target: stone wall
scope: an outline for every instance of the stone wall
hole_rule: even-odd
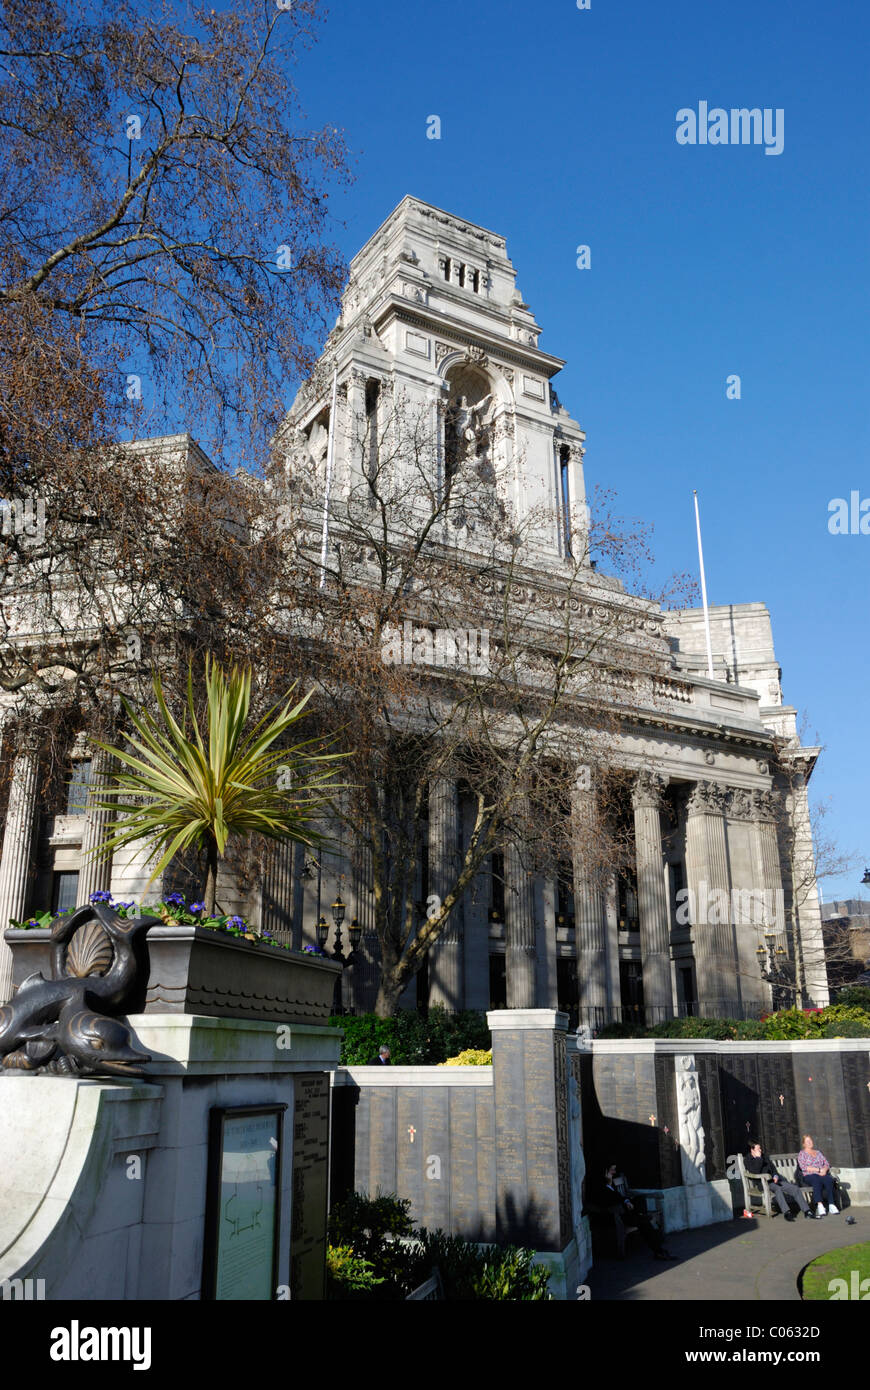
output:
[[[719,1211],[728,1191],[726,1179],[728,1155],[746,1151],[750,1137],[759,1137],[769,1153],[797,1152],[803,1133],[811,1133],[817,1145],[850,1183],[849,1198],[856,1204],[870,1204],[870,1048],[864,1039],[809,1042],[717,1042],[710,1040],[601,1040],[585,1045],[581,1061],[584,1130],[587,1165],[596,1172],[615,1161],[635,1187],[669,1190],[684,1186],[680,1091],[683,1058],[692,1058],[697,1081],[705,1181],[710,1190],[711,1212]]]
[[[587,1220],[582,1215],[583,1158],[576,1040],[567,1034],[567,1016],[552,1010],[498,1010],[487,1015],[493,1038],[493,1067],[340,1067],[333,1075],[332,1202],[353,1190],[374,1194],[378,1189],[410,1199],[414,1223],[481,1243],[517,1244],[533,1248],[551,1271],[551,1288],[558,1298],[570,1297],[592,1263]]]
[[[43,1280],[46,1299],[198,1300],[202,1295],[210,1112],[217,1107],[286,1106],[281,1126],[282,1178],[278,1217],[276,1285],[292,1298],[323,1299],[325,1292],[325,1250],[329,1131],[328,1072],[337,1062],[341,1034],[328,1027],[298,1024],[284,1029],[276,1045],[276,1026],[268,1022],[140,1013],[129,1018],[139,1041],[152,1055],[144,1081],[134,1082],[0,1072],[0,1280]]]

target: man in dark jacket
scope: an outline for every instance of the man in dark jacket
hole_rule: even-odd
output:
[[[661,1260],[671,1260],[679,1258],[670,1254],[664,1247],[662,1232],[652,1222],[648,1214],[638,1206],[617,1187],[617,1171],[615,1163],[606,1167],[602,1181],[592,1185],[591,1198],[596,1206],[612,1212],[617,1223],[619,1251],[623,1254],[625,1227],[630,1224],[635,1225],[655,1258]]]
[[[812,1217],[809,1207],[800,1187],[782,1178],[775,1169],[770,1160],[764,1153],[760,1141],[751,1143],[749,1156],[744,1160],[747,1172],[757,1175],[766,1174],[771,1178],[770,1190],[787,1222],[795,1220],[795,1215],[789,1208],[787,1196],[793,1197],[805,1217]]]
[[[380,1046],[377,1056],[371,1059],[369,1065],[391,1065],[390,1056],[390,1049],[386,1044]]]

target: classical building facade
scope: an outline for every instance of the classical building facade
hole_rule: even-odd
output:
[[[800,746],[793,707],[784,704],[769,615],[760,602],[710,609],[713,669],[708,671],[703,616],[698,610],[671,612],[629,594],[617,580],[597,570],[585,548],[584,434],[552,389],[563,362],[539,348],[540,328],[519,291],[503,237],[407,196],[352,261],[340,318],[327,339],[319,369],[300,392],[275,447],[288,489],[313,511],[326,495],[336,516],[385,425],[386,402],[402,397],[439,439],[434,487],[470,461],[490,488],[493,507],[527,525],[537,592],[556,607],[566,564],[585,564],[583,588],[589,603],[618,608],[649,673],[619,717],[618,760],[633,780],[629,809],[635,865],[593,881],[576,860],[558,872],[530,875],[518,846],[508,845],[481,868],[402,1003],[442,1003],[448,1008],[564,1006],[578,1023],[594,1026],[623,1018],[657,1022],[675,1014],[754,1015],[771,1006],[771,984],[761,976],[771,946],[798,971],[807,1004],[828,1002],[806,789],[819,750]],[[85,743],[73,747],[65,805],[47,805],[40,796],[39,747],[8,724],[3,752],[13,765],[0,860],[0,919],[21,918],[38,905],[61,909],[104,887],[124,901],[140,895],[147,875],[134,854],[96,868],[85,856],[104,831],[100,813],[87,810],[86,786],[106,770]],[[259,882],[242,888],[228,869],[219,887],[219,899],[296,945],[315,940],[317,918],[327,917],[336,894],[362,929],[361,948],[343,980],[344,1006],[361,1011],[373,1005],[379,967],[369,858],[339,830],[335,849],[318,857],[291,846],[278,848]],[[428,788],[428,834],[421,894],[444,895],[467,839],[474,807],[462,782],[440,777]],[[572,810],[580,822],[594,813],[595,788],[578,783]],[[424,660],[439,664],[437,632],[420,645]],[[183,437],[163,442],[178,454],[196,447]],[[473,522],[460,516],[456,523],[474,546]],[[485,669],[486,652],[464,653]]]

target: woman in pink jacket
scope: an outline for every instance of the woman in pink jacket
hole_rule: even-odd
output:
[[[838,1214],[838,1208],[833,1204],[834,1186],[829,1164],[823,1153],[815,1148],[812,1136],[804,1135],[802,1143],[802,1148],[796,1157],[801,1173],[813,1190],[813,1197],[817,1205],[816,1215],[820,1218],[826,1215],[825,1202],[828,1214]]]

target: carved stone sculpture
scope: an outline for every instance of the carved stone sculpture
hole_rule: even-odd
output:
[[[701,1117],[701,1096],[695,1059],[693,1055],[676,1056],[677,1103],[678,1107],[682,1176],[684,1185],[694,1185],[705,1182],[705,1134]]]
[[[74,1076],[99,1074],[139,1076],[151,1056],[136,1048],[131,1028],[117,1016],[129,1006],[141,977],[135,943],[149,927],[162,925],[158,917],[123,918],[103,902],[58,919],[52,927],[52,978],[46,980],[40,972],[27,977],[10,1003],[0,1006],[0,1053],[3,1068]]]

